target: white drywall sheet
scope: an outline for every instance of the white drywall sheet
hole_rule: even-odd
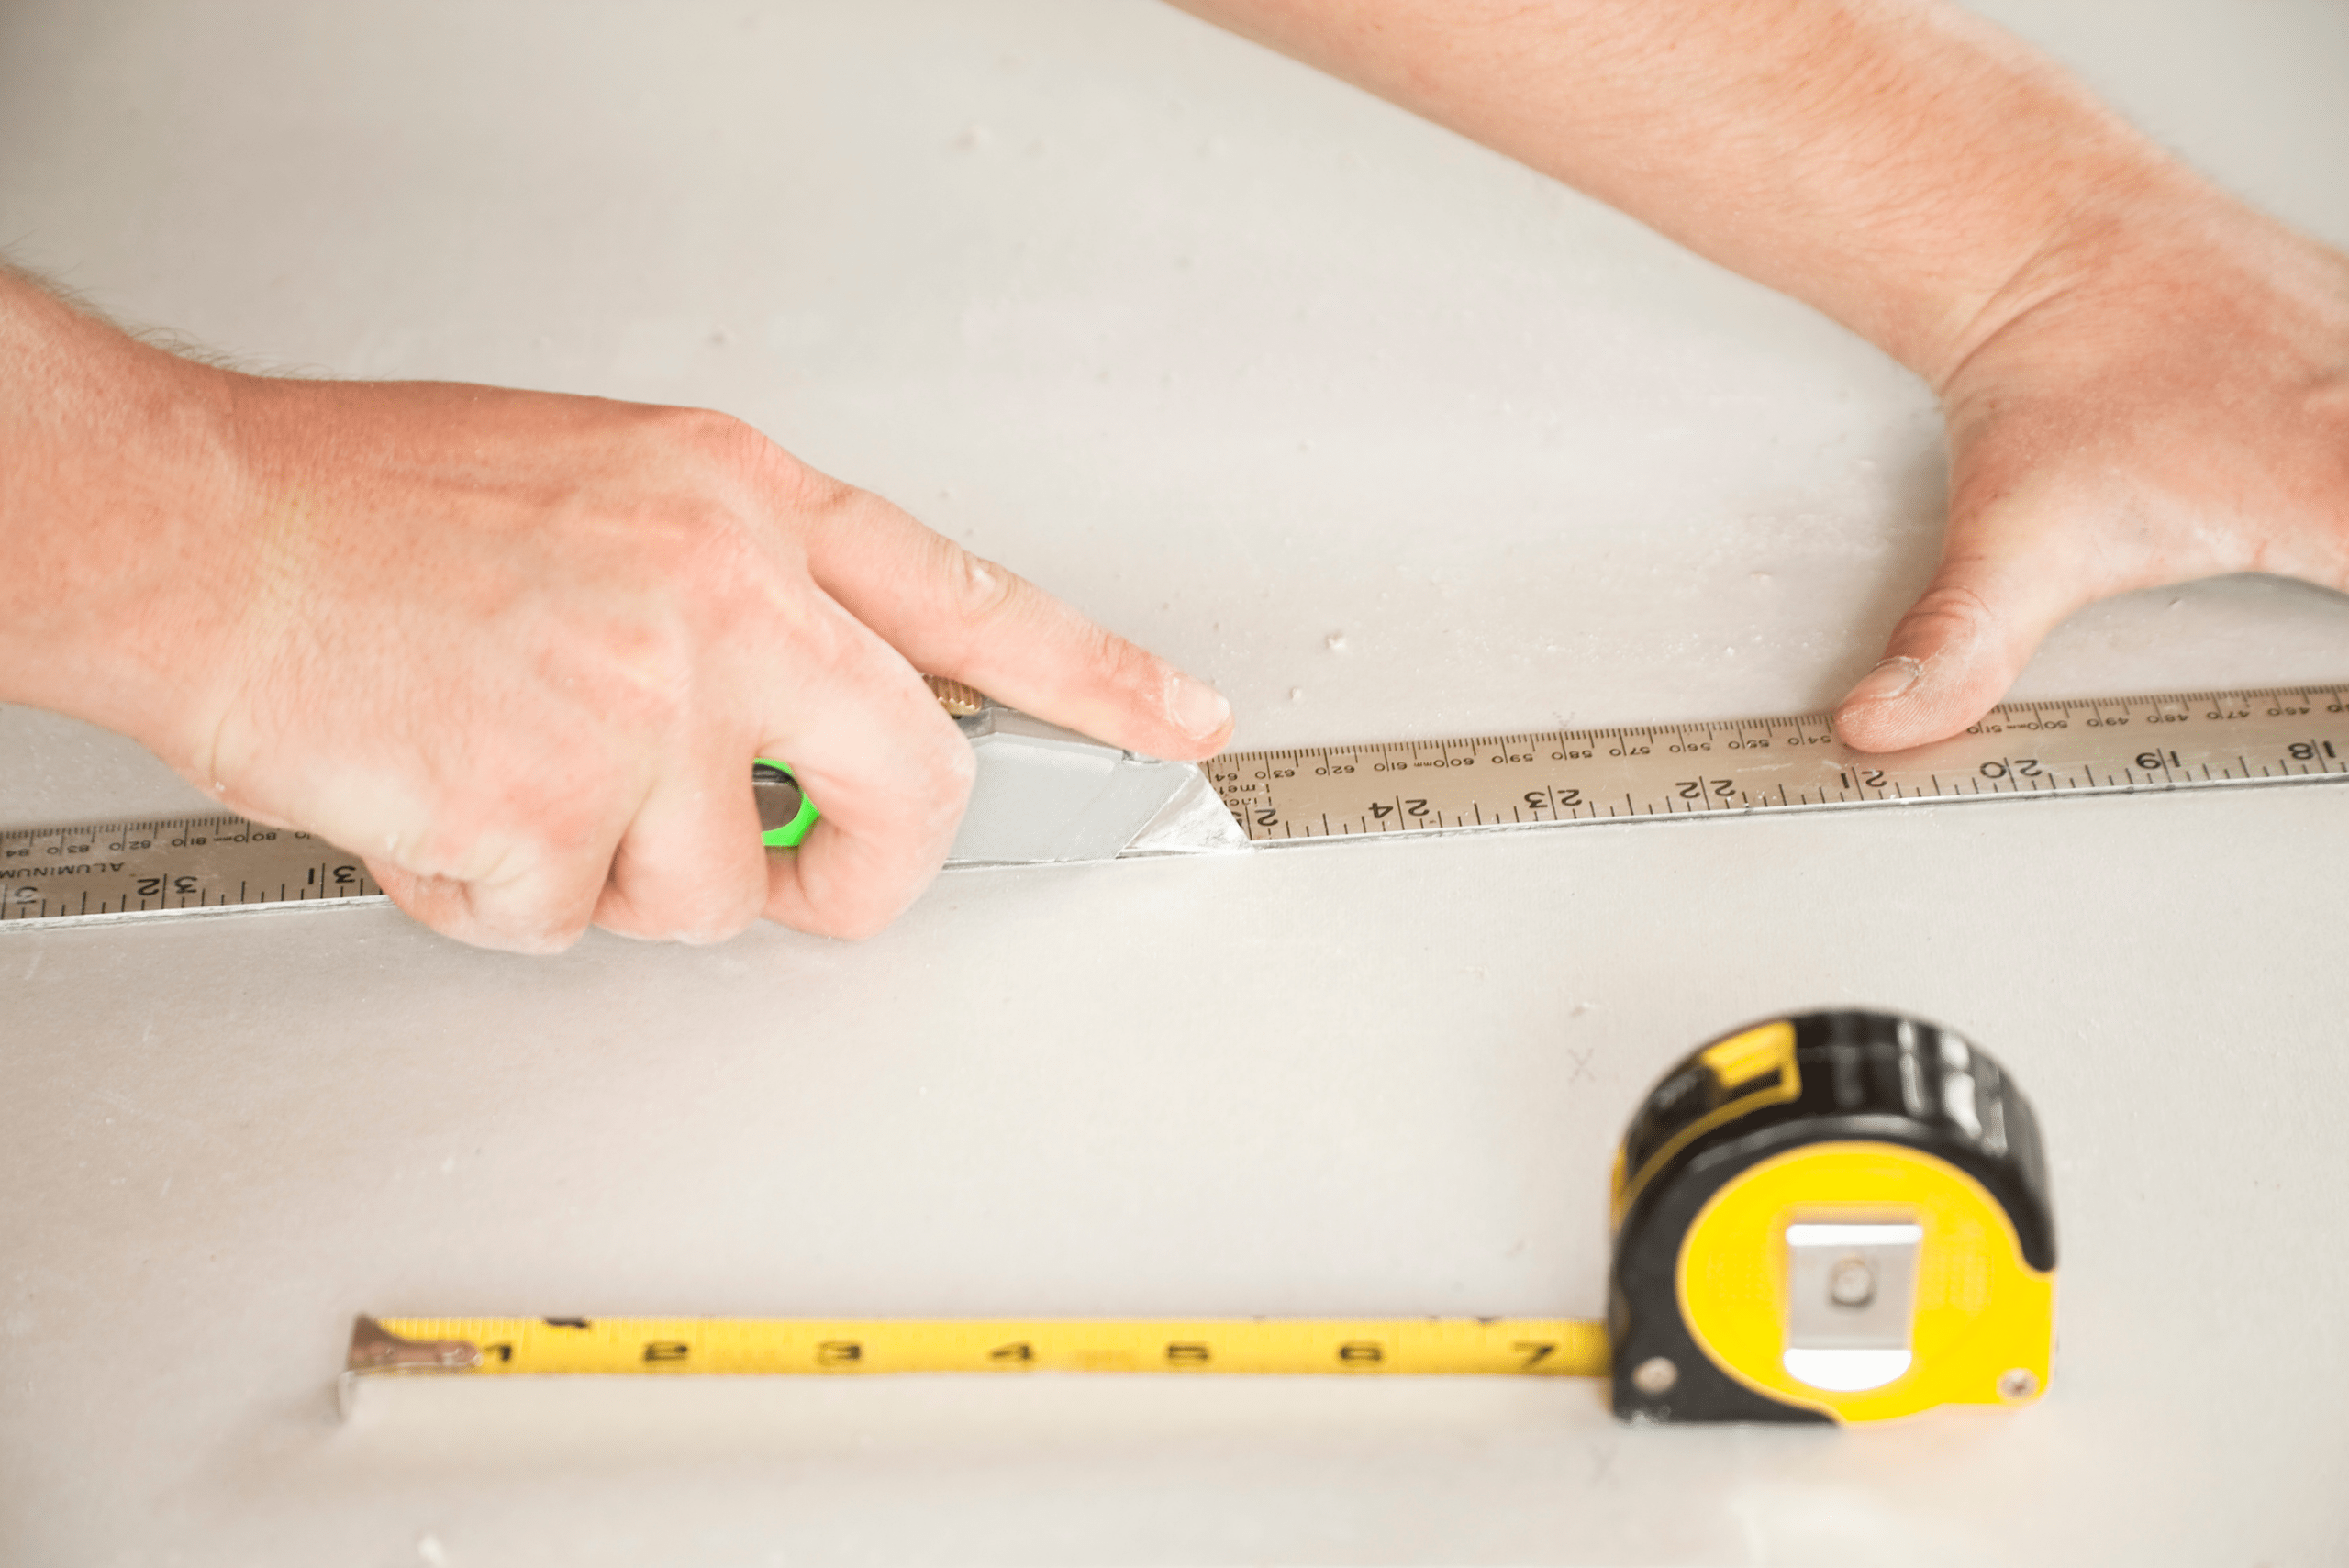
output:
[[[0,1550],[16,1564],[1064,1562],[2337,1562],[2349,1549],[2349,1344],[2343,1337],[2348,790],[2232,798],[2070,802],[1813,820],[1720,822],[949,878],[897,929],[856,948],[768,929],[698,952],[594,939],[555,962],[467,951],[383,911],[0,938]],[[1252,746],[1798,710],[1840,693],[1931,569],[1941,505],[1937,421],[1918,384],[1842,331],[1452,137],[1148,4],[173,6],[29,0],[0,10],[0,239],[115,310],[258,359],[355,375],[473,378],[724,407],[1223,684]],[[340,1427],[328,1391],[352,1312],[915,1314],[1597,1313],[1611,1140],[1653,1075],[1710,1033],[1780,1008],[1894,1005],[1954,1024],[2009,1062],[2048,1125],[2063,1244],[2061,1361],[2047,1402],[1856,1432],[1620,1429],[1587,1384],[1066,1380],[403,1385]],[[1999,7],[2184,153],[2297,223],[2349,242],[2349,13],[2335,4],[2085,1]],[[2349,606],[2310,588],[2247,578],[2132,597],[2076,617],[2027,673],[2026,695],[2141,691],[2349,675]],[[42,715],[0,710],[0,823],[195,803],[135,748]]]

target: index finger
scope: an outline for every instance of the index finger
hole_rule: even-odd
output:
[[[1231,706],[1214,687],[1106,629],[1019,576],[972,554],[878,497],[852,491],[822,508],[805,541],[809,566],[819,585],[923,672],[955,678],[1039,717],[1146,755],[1180,761],[1210,757],[1230,739]]]

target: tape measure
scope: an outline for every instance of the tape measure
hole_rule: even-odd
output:
[[[1892,756],[1859,753],[1837,742],[1827,715],[1227,754],[1206,764],[1206,778],[1254,846],[1275,849],[1341,840],[2028,798],[2309,784],[2349,779],[2349,684],[2001,706],[1954,740]],[[344,906],[383,898],[361,860],[307,834],[263,827],[230,814],[0,830],[0,930],[285,907]],[[1222,848],[1231,828],[1217,814],[1210,832],[1183,820],[1182,766],[1148,762],[995,707],[961,687],[941,696],[978,737],[982,773],[964,832],[985,841],[948,863],[1002,865]],[[764,840],[785,848],[803,838],[818,815],[785,763],[761,759],[752,774]],[[1135,793],[1107,832],[1071,833],[1120,803],[1120,788]]]
[[[2026,1405],[2047,1388],[2053,1346],[2054,1240],[2044,1158],[2032,1109],[1992,1059],[1950,1030],[1883,1012],[1834,1011],[1776,1019],[1716,1040],[1675,1065],[1645,1098],[1619,1149],[1612,1191],[1614,1249],[1608,1324],[1550,1318],[1341,1320],[898,1320],[365,1317],[356,1319],[341,1384],[347,1402],[364,1380],[380,1375],[799,1374],[1094,1373],[1272,1374],[1607,1376],[1619,1417],[1661,1422],[1876,1420],[1950,1404]]]
[[[1995,1061],[1953,1031],[1894,1014],[1840,1010],[1775,1020],[1716,1041],[1685,1060],[1649,1094],[1620,1146],[1611,1195],[1615,1245],[1609,1307],[1613,1403],[1618,1414],[1663,1420],[1865,1421],[1910,1414],[1943,1404],[2028,1404],[2047,1387],[2053,1347],[2055,1241],[2045,1159],[2034,1113]]]

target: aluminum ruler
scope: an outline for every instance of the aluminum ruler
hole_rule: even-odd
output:
[[[2001,705],[1957,738],[1903,753],[1875,756],[1842,745],[1825,714],[1230,753],[1205,764],[1206,774],[1255,846],[1270,848],[1350,839],[1563,828],[1587,824],[2073,795],[2299,784],[2349,778],[2349,684]],[[139,918],[370,903],[384,898],[360,860],[310,835],[212,815],[0,830],[0,931]]]
[[[2002,704],[1953,740],[1896,754],[1864,754],[1839,742],[1827,714],[1225,754],[1205,764],[1212,783],[1256,845],[1273,846],[1375,836],[1508,830],[1711,816],[1911,806],[1919,804],[2300,784],[2349,778],[2349,684],[2330,685]]]

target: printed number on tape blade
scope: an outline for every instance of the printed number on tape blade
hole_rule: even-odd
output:
[[[1857,753],[1837,741],[1826,716],[1227,754],[1203,766],[1141,758],[962,692],[952,709],[978,760],[974,792],[948,867],[1002,867],[1219,852],[1383,836],[1531,829],[1742,814],[1930,806],[1987,800],[2306,784],[2349,779],[2349,685],[2001,706],[1959,738],[1898,755]],[[123,823],[0,830],[0,930],[381,901],[362,861],[317,839],[223,815]],[[751,772],[765,843],[787,853],[821,817],[785,762],[761,758]]]
[[[1893,1014],[1838,1010],[1775,1019],[1723,1037],[1683,1059],[1647,1095],[1619,1149],[1611,1197],[1615,1244],[1607,1324],[1552,1318],[1340,1320],[911,1320],[369,1317],[357,1319],[340,1386],[347,1411],[365,1381],[387,1375],[1027,1373],[1030,1373],[1607,1376],[1618,1416],[1657,1422],[1876,1420],[1952,1404],[2028,1405],[2047,1387],[2053,1343],[2054,1238],[2044,1158],[2032,1110],[1995,1061],[1951,1030]]]

